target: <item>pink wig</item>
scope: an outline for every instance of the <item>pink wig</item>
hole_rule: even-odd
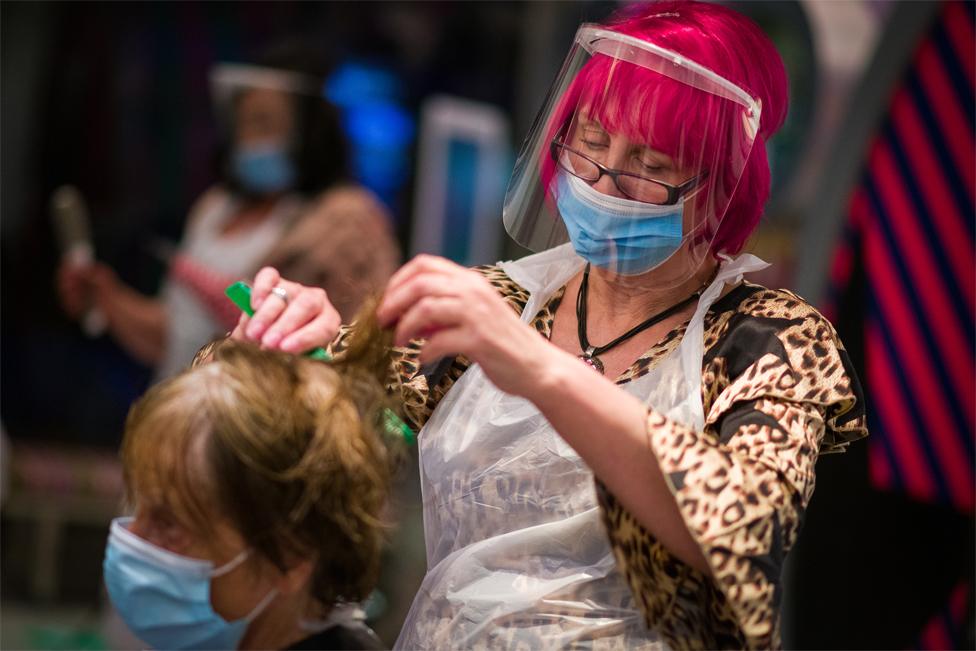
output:
[[[720,196],[722,203],[729,201],[728,208],[712,242],[711,251],[733,254],[739,252],[759,222],[770,188],[770,173],[764,142],[781,126],[786,116],[788,87],[785,69],[774,45],[752,20],[722,5],[686,0],[662,0],[634,5],[617,13],[605,26],[609,29],[644,40],[678,53],[726,78],[762,102],[759,131],[736,187],[733,170],[709,170],[712,181],[732,195]],[[682,159],[682,154],[690,151],[701,160],[730,161],[736,144],[718,132],[723,121],[715,118],[734,110],[731,101],[689,87],[633,64],[614,64],[608,57],[596,56],[585,65],[559,102],[548,126],[550,138],[564,127],[578,105],[610,131],[650,145],[676,158],[679,166],[696,162]],[[544,159],[541,171],[546,188],[553,171],[551,162]],[[605,97],[605,86],[612,73],[614,93]]]

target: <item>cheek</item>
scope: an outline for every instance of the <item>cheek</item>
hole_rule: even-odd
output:
[[[215,612],[228,621],[232,621],[243,618],[250,614],[258,604],[274,587],[273,583],[267,576],[259,577],[255,571],[245,563],[242,567],[237,568],[223,576],[212,579],[210,584],[211,588],[210,595],[211,604]]]

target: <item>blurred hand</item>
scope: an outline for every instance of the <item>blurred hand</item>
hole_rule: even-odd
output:
[[[391,278],[377,312],[380,324],[386,327],[395,327],[395,344],[402,345],[415,338],[426,338],[419,360],[424,364],[446,355],[463,354],[480,365],[495,385],[505,392],[527,397],[538,387],[549,355],[555,348],[532,327],[522,322],[513,310],[482,275],[439,257],[420,255],[405,265]]]
[[[93,306],[104,307],[112,297],[119,286],[119,280],[114,271],[105,264],[96,262],[84,265],[63,261],[58,268],[56,282],[60,301],[63,309],[72,319],[79,320]]]
[[[91,303],[89,276],[91,272],[91,265],[82,266],[68,262],[62,261],[57,271],[56,278],[56,286],[62,308],[70,318],[77,320],[81,318]]]
[[[308,287],[282,279],[276,269],[266,266],[256,275],[252,291],[251,304],[255,312],[253,317],[242,316],[230,337],[258,343],[263,347],[294,353],[301,353],[313,348],[327,345],[335,338],[341,324],[340,315],[332,305],[323,289]],[[276,286],[286,291],[288,298],[287,302],[271,292]]]

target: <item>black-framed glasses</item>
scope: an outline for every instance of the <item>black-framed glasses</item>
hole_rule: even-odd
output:
[[[706,170],[678,185],[644,177],[635,173],[609,168],[565,144],[558,136],[551,141],[550,153],[559,168],[591,184],[597,183],[603,175],[609,176],[623,195],[634,200],[660,205],[674,205],[684,196],[697,187],[708,175]]]

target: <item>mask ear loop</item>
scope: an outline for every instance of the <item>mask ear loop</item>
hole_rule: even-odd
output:
[[[248,548],[244,550],[233,559],[222,566],[213,570],[210,576],[212,578],[216,578],[224,575],[239,567],[250,555],[252,550]]]
[[[211,578],[216,578],[227,574],[241,565],[252,553],[252,549],[249,548],[244,550],[233,559],[211,573]],[[266,596],[254,607],[250,613],[243,618],[244,621],[251,622],[261,614],[276,597],[279,593],[278,588],[272,588]]]
[[[273,588],[254,608],[249,614],[244,617],[244,621],[251,622],[259,616],[271,603],[275,599],[279,593],[278,588]]]

